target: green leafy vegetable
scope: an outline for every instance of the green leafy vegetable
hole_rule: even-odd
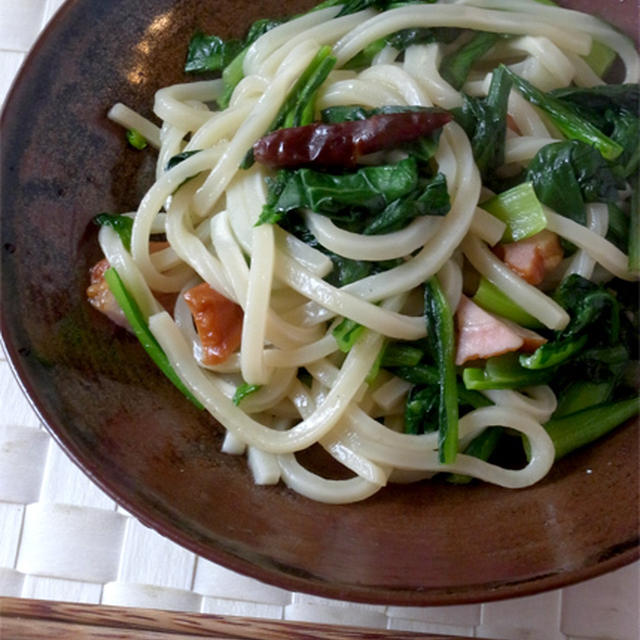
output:
[[[404,424],[404,429],[406,433],[413,434],[419,434],[431,432],[438,429],[440,398],[440,390],[437,385],[420,387],[414,386],[409,393],[405,403]]]
[[[477,288],[476,292],[472,298],[474,302],[487,311],[504,317],[511,320],[524,327],[535,329],[541,328],[543,325],[536,319],[514,302],[500,289],[484,277],[482,277]]]
[[[105,271],[104,278],[111,292],[122,310],[134,333],[148,354],[169,380],[199,409],[204,409],[201,404],[183,383],[172,367],[166,355],[149,329],[148,325],[137,303],[133,297],[127,290],[115,268],[111,267]]]
[[[609,291],[573,273],[562,282],[556,294],[556,299],[571,314],[571,321],[565,329],[557,334],[555,339],[539,347],[533,354],[520,356],[520,364],[529,369],[542,369],[556,366],[567,361],[581,351],[587,344],[612,346],[618,342],[620,335],[620,306],[614,295]]]
[[[640,85],[636,83],[628,83],[626,84],[605,84],[587,88],[572,86],[555,90],[549,93],[553,97],[581,109],[583,113],[588,113],[593,118],[594,112],[602,116],[608,109],[623,110],[637,113],[640,106]]]
[[[612,202],[617,200],[617,189],[615,177],[609,165],[596,149],[582,142],[574,140],[552,143],[541,148],[528,165],[526,177],[533,185],[539,200],[558,213],[566,216],[582,224],[586,223],[585,202]]]
[[[407,344],[396,342],[388,342],[385,348],[381,364],[382,368],[397,367],[403,366],[406,367],[412,367],[417,365],[421,360],[424,353],[423,349]]]
[[[168,161],[166,167],[166,171],[168,171],[176,166],[185,160],[196,154],[202,150],[191,150],[182,152],[171,157]],[[181,187],[188,182],[197,176],[197,173],[193,175],[186,178],[174,191],[174,194]]]
[[[505,430],[501,427],[489,427],[483,431],[470,442],[464,450],[464,454],[487,462],[495,450]],[[470,476],[462,474],[449,474],[447,477],[447,482],[460,485],[469,483],[474,479]]]
[[[293,210],[304,208],[342,220],[353,220],[357,218],[358,210],[368,210],[374,213],[379,213],[391,202],[413,191],[418,186],[418,172],[415,160],[408,158],[392,165],[368,166],[351,173],[336,175],[304,168],[293,171],[280,171],[276,183],[269,184],[274,194],[274,198],[269,198],[259,219],[258,224],[280,220],[284,215]]]
[[[601,404],[609,400],[614,387],[614,381],[610,380],[603,382],[595,382],[588,380],[581,380],[571,383],[565,388],[562,395],[558,400],[558,405],[553,415],[555,419],[570,414],[574,413],[595,405]]]
[[[219,37],[214,35],[209,36],[198,30],[191,38],[188,49],[187,58],[184,69],[188,73],[201,73],[222,70],[238,55],[243,48],[243,44],[240,40],[232,39],[226,41]]]
[[[368,66],[372,63],[374,57],[383,50],[386,46],[390,46],[397,50],[398,53],[405,51],[409,46],[423,44],[428,44],[436,42],[449,42],[460,32],[456,29],[444,28],[432,28],[418,27],[416,28],[409,28],[400,30],[382,38],[377,39],[369,44],[361,51],[344,65],[344,68],[351,69],[359,69]]]
[[[581,141],[596,148],[606,160],[614,160],[622,153],[623,147],[607,136],[587,119],[583,117],[565,101],[541,91],[506,67],[502,64],[499,69],[504,69],[512,81],[514,86],[528,101],[544,110],[553,123],[567,138]]]
[[[397,7],[413,4],[432,4],[438,0],[344,0],[326,0],[315,7],[314,10],[322,9],[338,5],[342,5],[342,9],[337,15],[337,17],[348,15],[371,8],[381,11],[385,11]]]
[[[461,88],[465,82],[471,68],[475,61],[489,51],[496,43],[499,39],[501,35],[491,32],[476,32],[469,41],[455,51],[444,57],[440,65],[440,74],[447,82],[457,90]]]
[[[167,163],[166,168],[167,171],[171,169],[179,164],[185,160],[200,152],[200,150],[191,150],[182,152],[171,157]]]
[[[593,39],[590,51],[586,56],[582,56],[585,61],[599,77],[603,77],[612,65],[618,54],[611,48],[599,41]]]
[[[353,121],[364,120],[375,115],[388,114],[418,112],[429,112],[433,108],[418,106],[404,106],[388,105],[371,109],[367,109],[359,105],[341,105],[325,108],[321,113],[321,118],[324,123],[336,123],[348,121]]]
[[[512,242],[524,239],[534,235],[547,227],[547,219],[540,202],[537,197],[531,182],[523,182],[501,193],[482,203],[481,207],[502,221],[507,225],[502,238],[502,242]]]
[[[438,426],[439,436],[439,461],[446,464],[452,464],[456,459],[458,443],[458,400],[456,374],[454,362],[455,352],[455,340],[452,314],[437,278],[433,277],[427,283],[425,289],[425,315],[428,339],[435,357],[438,370],[439,388]]]
[[[341,287],[370,275],[381,272],[394,267],[401,263],[401,259],[384,261],[373,261],[355,260],[338,255],[328,250],[324,246],[320,245],[308,228],[302,217],[296,214],[290,214],[281,220],[280,226],[310,246],[326,254],[331,260],[334,266],[332,270],[324,280],[337,287]]]
[[[199,31],[195,33],[190,42],[185,67],[185,72],[192,73],[216,72],[222,70],[223,88],[222,94],[217,100],[219,107],[223,109],[227,107],[234,89],[244,76],[243,67],[244,59],[249,46],[263,34],[282,23],[285,19],[260,19],[252,24],[244,40],[232,39],[226,40],[214,35],[209,36]]]
[[[492,72],[492,78],[487,98],[479,99],[464,95],[463,107],[454,111],[455,118],[464,129],[471,140],[474,158],[485,181],[489,180],[495,169],[504,164],[504,148],[506,135],[508,98],[512,83],[506,72],[506,67],[501,66]]]
[[[628,420],[640,411],[640,401],[636,397],[615,402],[598,405],[567,415],[557,418],[553,418],[544,425],[552,440],[555,448],[555,459],[558,460],[576,449],[588,444],[605,435],[615,428]]]
[[[133,219],[124,215],[115,215],[107,213],[102,213],[94,217],[94,222],[101,226],[109,226],[115,230],[127,251],[131,251],[131,240],[133,223]]]
[[[317,91],[327,77],[336,62],[336,58],[331,55],[331,46],[325,45],[319,49],[313,59],[302,73],[289,92],[275,118],[265,133],[269,133],[277,129],[288,127],[301,126],[308,124],[313,121],[315,98]],[[249,150],[241,165],[242,169],[248,169],[253,163],[253,151]]]
[[[630,208],[629,241],[628,250],[629,270],[636,273],[640,272],[640,172],[633,177],[632,182],[633,189]]]
[[[467,367],[463,369],[462,376],[464,384],[467,389],[480,391],[490,389],[515,389],[549,383],[553,377],[554,371],[549,369],[535,370],[526,369],[519,363],[517,354],[510,353],[501,356],[497,356],[487,359],[484,368],[474,367]]]
[[[140,132],[135,129],[128,129],[126,132],[126,138],[129,144],[133,147],[138,150],[142,150],[148,146],[148,143],[146,139]]]
[[[570,87],[553,91],[551,95],[574,110],[621,147],[622,151],[611,163],[611,168],[616,177],[623,179],[627,178],[637,169],[640,158],[640,146],[637,142],[640,138],[640,85],[636,84],[603,85],[587,88]]]
[[[362,230],[363,234],[368,235],[388,233],[404,228],[415,217],[423,215],[444,215],[450,210],[450,201],[445,175],[439,172],[433,178],[420,178],[418,191],[410,196],[397,199],[392,202],[381,212],[373,217]]]
[[[222,73],[223,86],[223,90],[221,94],[217,99],[217,103],[220,109],[226,109],[229,105],[233,92],[244,76],[244,71],[243,67],[244,61],[247,51],[246,47],[225,67]]]
[[[336,340],[337,343],[340,350],[345,353],[349,352],[350,350],[360,337],[366,328],[351,319],[345,318],[333,329],[332,334]]]
[[[232,398],[233,405],[239,406],[243,399],[259,390],[261,387],[261,385],[250,384],[245,382],[237,387]]]

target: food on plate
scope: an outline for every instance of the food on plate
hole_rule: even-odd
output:
[[[153,360],[200,410],[206,410],[227,429],[222,447],[229,454],[244,454],[257,484],[283,483],[309,498],[337,504],[367,499],[388,482],[410,482],[432,477],[457,484],[477,479],[511,488],[527,487],[543,478],[558,458],[602,436],[637,413],[639,231],[638,226],[639,58],[632,41],[595,17],[532,0],[457,0],[445,2],[330,0],[299,16],[256,21],[243,41],[196,33],[189,46],[185,71],[206,76],[156,91],[154,109],[158,125],[117,103],[108,115],[126,128],[131,146],[157,155],[156,179],[135,211],[97,216],[103,260],[92,269],[89,302],[138,337]],[[318,445],[352,473],[346,480],[323,477],[302,465],[295,453]],[[625,72],[621,84],[606,84],[603,79],[614,60]]]

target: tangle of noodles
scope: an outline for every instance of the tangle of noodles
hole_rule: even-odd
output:
[[[404,405],[413,385],[384,368],[371,380],[382,349],[390,341],[421,341],[427,334],[421,301],[424,283],[436,275],[452,312],[457,309],[473,277],[483,276],[548,330],[562,330],[570,321],[566,310],[544,289],[527,283],[490,250],[503,236],[506,224],[481,207],[486,196],[468,135],[454,120],[444,125],[432,163],[445,177],[451,205],[445,216],[419,216],[402,228],[374,236],[352,231],[311,209],[299,213],[320,248],[273,224],[256,224],[268,196],[268,181],[276,173],[260,164],[239,168],[248,149],[265,134],[289,91],[322,46],[329,45],[337,62],[316,94],[316,120],[321,109],[343,105],[459,108],[465,95],[486,96],[494,67],[501,62],[544,91],[569,85],[594,86],[604,82],[584,61],[594,39],[610,47],[625,64],[625,82],[637,82],[640,70],[637,52],[625,37],[596,18],[529,0],[451,0],[433,4],[411,4],[379,13],[371,9],[339,17],[340,4],[298,16],[268,31],[251,44],[244,58],[243,76],[224,111],[212,106],[225,87],[220,79],[164,87],[156,93],[154,110],[159,126],[118,103],[108,114],[114,121],[140,132],[158,152],[156,179],[133,214],[130,251],[111,227],[103,225],[98,238],[104,254],[139,307],[159,345],[185,386],[226,430],[223,451],[245,455],[256,483],[280,482],[310,498],[335,504],[366,499],[392,479],[421,479],[440,472],[454,472],[510,488],[527,487],[543,478],[554,461],[554,445],[544,426],[559,404],[550,386],[486,390],[481,405],[460,414],[457,457],[451,465],[439,462],[437,432],[411,434],[402,432]],[[413,44],[402,53],[387,44],[365,69],[351,69],[346,63],[379,39],[404,29],[441,27],[478,30],[512,36],[495,43],[458,92],[440,75],[439,68],[447,43]],[[625,253],[607,239],[610,222],[607,205],[596,202],[587,207],[586,226],[546,208],[547,228],[578,249],[557,268],[557,279],[576,273],[589,280],[597,269],[621,279],[633,280]],[[241,307],[243,318],[240,347],[221,363],[203,365],[203,347],[182,294],[202,282]],[[505,167],[513,174],[526,165],[542,148],[564,138],[535,107],[513,89],[508,100],[509,129],[505,151]],[[511,469],[465,454],[465,447],[477,436],[494,425],[527,439],[529,456],[521,468]],[[353,475],[345,481],[322,477],[302,466],[295,453],[317,444]],[[392,265],[342,286],[331,284],[332,255],[355,261],[392,261]],[[342,353],[332,330],[346,318],[362,326],[362,334],[346,354]],[[161,232],[169,244],[155,253],[150,250],[150,237]],[[158,294],[178,294],[170,313],[158,302]],[[240,387],[254,386],[242,401],[233,398]],[[170,159],[183,152],[186,158],[166,169]]]

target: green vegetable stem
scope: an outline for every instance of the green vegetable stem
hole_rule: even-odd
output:
[[[455,461],[458,450],[458,399],[456,373],[454,362],[455,352],[455,340],[452,313],[436,275],[427,282],[425,289],[425,314],[428,338],[437,363],[440,390],[439,395],[438,427],[439,433],[439,461],[449,465]]]
[[[187,388],[171,366],[168,358],[151,332],[145,319],[136,301],[126,288],[115,268],[111,267],[104,272],[105,281],[119,306],[123,311],[134,333],[147,353],[169,380],[199,409],[203,409],[202,405]]]

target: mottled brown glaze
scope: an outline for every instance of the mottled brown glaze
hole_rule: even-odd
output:
[[[517,492],[489,486],[454,487],[436,483],[388,488],[363,503],[347,506],[329,506],[312,502],[281,487],[254,487],[243,459],[220,454],[221,433],[212,420],[192,407],[156,370],[133,339],[93,311],[84,299],[88,268],[98,257],[96,230],[89,222],[97,212],[133,209],[150,180],[153,154],[127,149],[121,131],[104,118],[109,106],[118,99],[149,115],[155,89],[184,78],[181,69],[187,40],[196,27],[226,35],[240,35],[251,20],[307,8],[311,2],[217,0],[203,4],[197,0],[74,0],[65,5],[33,52],[12,92],[2,118],[2,330],[5,347],[21,383],[43,421],[66,451],[100,486],[145,523],[197,553],[230,568],[289,589],[354,600],[415,605],[470,602],[529,594],[584,579],[626,564],[638,557],[638,435],[637,422],[563,461],[538,486]],[[630,34],[638,28],[635,3],[574,1],[573,6],[601,9]]]

